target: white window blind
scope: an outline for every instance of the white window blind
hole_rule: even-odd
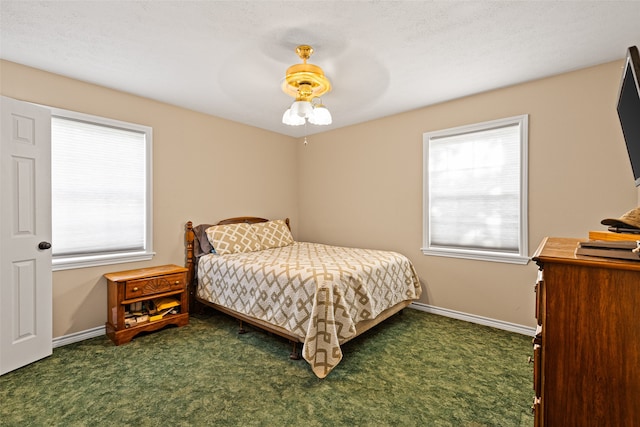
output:
[[[65,117],[55,114],[52,118],[52,228],[54,265],[67,263],[77,267],[79,263],[100,264],[131,261],[130,255],[150,254],[151,249],[150,170],[150,128],[82,115],[81,119],[77,117]]]
[[[517,118],[502,120],[426,134],[424,139],[425,161],[425,244],[422,251],[429,254],[498,260],[502,257],[526,258],[526,169],[525,165],[526,135],[523,140],[526,128],[526,115]]]

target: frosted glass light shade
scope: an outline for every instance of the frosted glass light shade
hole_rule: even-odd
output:
[[[314,108],[312,113],[308,119],[311,124],[318,125],[328,125],[332,123],[332,117],[328,109],[323,105],[321,105]]]
[[[288,108],[283,115],[282,122],[287,125],[293,126],[297,126],[302,125],[305,123],[305,118],[292,113],[291,108]]]

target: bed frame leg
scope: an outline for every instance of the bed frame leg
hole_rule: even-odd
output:
[[[238,334],[244,334],[246,333],[246,329],[245,331],[242,320],[240,320],[239,323],[239,327]]]
[[[290,354],[290,359],[293,360],[300,360],[301,358],[301,356],[297,345],[298,343],[294,341],[292,341],[292,345],[293,345],[292,351]]]

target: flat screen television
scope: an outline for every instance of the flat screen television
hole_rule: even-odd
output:
[[[617,110],[632,169],[636,187],[640,187],[640,86],[639,82],[640,74],[640,56],[637,46],[628,47],[626,61],[619,89]]]

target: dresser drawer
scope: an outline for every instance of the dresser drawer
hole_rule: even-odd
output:
[[[125,299],[132,299],[155,294],[175,290],[181,290],[185,288],[186,282],[186,276],[183,272],[177,274],[169,275],[133,280],[127,281],[125,285]]]

